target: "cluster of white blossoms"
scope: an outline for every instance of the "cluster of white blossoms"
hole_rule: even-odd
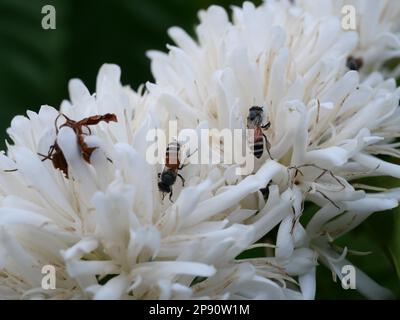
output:
[[[318,17],[331,15],[340,16],[350,6],[355,9],[356,19],[356,29],[358,36],[358,43],[356,49],[351,53],[356,57],[363,58],[364,66],[361,72],[365,74],[376,70],[382,68],[383,64],[393,58],[398,58],[400,54],[400,7],[397,1],[389,0],[339,0],[335,1],[327,0],[295,0],[304,10]],[[390,73],[390,76],[400,76],[400,66]]]
[[[314,299],[316,290],[316,266],[321,263],[342,277],[341,267],[350,263],[346,257],[350,248],[336,248],[334,240],[356,227],[372,213],[395,208],[400,198],[399,189],[371,192],[367,186],[355,189],[351,181],[367,176],[389,176],[400,178],[400,166],[380,159],[378,155],[400,156],[397,139],[400,135],[400,89],[378,69],[386,59],[398,56],[398,38],[395,31],[400,5],[398,1],[353,1],[360,18],[360,28],[355,31],[342,30],[341,17],[334,0],[312,1],[268,1],[258,7],[248,2],[233,8],[231,20],[223,8],[215,6],[200,12],[195,41],[179,28],[170,28],[169,33],[176,45],[168,47],[169,53],[149,52],[154,81],[136,92],[120,84],[120,69],[114,65],[104,65],[99,72],[95,94],[91,94],[80,80],[70,80],[70,101],[64,101],[59,110],[44,105],[38,113],[27,111],[27,117],[15,116],[8,133],[13,142],[0,157],[0,299]],[[216,164],[188,165],[180,172],[186,181],[184,186],[178,182],[174,186],[173,202],[163,198],[157,186],[161,165],[151,165],[146,161],[147,133],[154,128],[168,130],[168,120],[177,120],[179,129],[223,128],[236,129],[245,128],[249,107],[261,105],[271,126],[266,132],[273,161],[266,152],[258,159],[253,173],[247,176],[236,176],[234,166]],[[88,162],[82,156],[82,144],[71,126],[58,127],[56,120],[60,112],[77,121],[94,115],[114,113],[119,121],[92,125],[84,143],[95,148]],[[357,289],[368,298],[390,298],[391,293],[357,269]],[[68,166],[68,177],[49,159],[42,161],[55,141]],[[365,59],[365,67],[376,68],[374,72],[360,74],[345,67],[347,58],[353,54]],[[56,289],[42,288],[42,267],[51,264],[56,270]],[[301,216],[310,201],[319,207],[307,224],[302,223]],[[263,253],[256,256],[241,254],[249,250]]]

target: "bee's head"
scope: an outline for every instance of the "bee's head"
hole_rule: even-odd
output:
[[[252,106],[249,110],[248,119],[249,121],[256,122],[261,124],[263,116],[263,108],[258,106]]]
[[[167,170],[163,171],[160,177],[160,181],[159,184],[161,183],[165,186],[171,187],[169,186],[171,186],[175,183],[177,175],[174,171],[170,170]]]
[[[170,185],[165,184],[163,181],[159,181],[161,182],[158,182],[158,186],[159,190],[160,191],[164,193],[171,193],[171,189]]]

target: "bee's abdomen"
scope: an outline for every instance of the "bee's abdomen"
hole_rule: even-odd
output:
[[[166,151],[166,165],[169,169],[173,170],[177,170],[180,164],[179,157],[180,146],[179,143],[175,142],[173,142],[169,144]]]
[[[259,159],[263,155],[264,147],[264,142],[262,137],[260,138],[255,139],[254,143],[251,147],[252,150],[255,157]]]

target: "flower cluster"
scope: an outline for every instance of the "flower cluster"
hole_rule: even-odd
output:
[[[364,74],[383,68],[383,64],[391,59],[400,57],[400,7],[395,1],[389,0],[376,1],[370,0],[340,0],[336,1],[326,0],[319,1],[305,0],[297,0],[297,2],[308,12],[316,16],[329,16],[331,15],[340,16],[347,6],[354,8],[356,15],[356,30],[359,36],[357,47],[351,54],[355,56],[363,59],[364,68],[360,71]],[[400,67],[391,72],[390,76],[400,76]]]
[[[353,1],[361,19],[356,31],[342,30],[339,2],[331,0],[316,1],[267,1],[258,7],[246,1],[241,8],[233,6],[231,19],[223,8],[215,6],[200,12],[195,41],[179,27],[168,31],[175,44],[168,46],[168,53],[149,51],[154,80],[136,91],[121,84],[119,67],[105,64],[98,73],[95,95],[91,94],[79,79],[69,82],[70,101],[64,101],[58,109],[43,105],[38,113],[27,111],[27,117],[16,116],[7,132],[14,143],[7,145],[7,152],[0,154],[0,298],[9,299],[314,299],[316,287],[316,267],[320,262],[342,277],[341,267],[349,263],[346,259],[348,249],[335,247],[334,240],[357,226],[373,213],[397,207],[400,196],[399,189],[371,193],[368,186],[357,189],[352,181],[366,176],[389,176],[400,178],[400,166],[380,159],[378,155],[400,156],[396,140],[400,135],[400,92],[395,81],[378,71],[385,61],[399,55],[400,40],[395,33],[400,7],[398,1]],[[157,185],[162,166],[148,164],[145,157],[150,143],[146,138],[148,131],[156,128],[168,131],[168,121],[176,118],[179,128],[245,129],[249,107],[263,106],[265,118],[272,126],[264,132],[272,148],[255,161],[255,172],[246,176],[236,176],[235,165],[207,164],[185,166],[181,171],[185,184],[175,183],[173,201],[162,197]],[[61,114],[74,121],[107,113],[113,113],[119,121],[86,126],[82,142],[72,126],[63,125]],[[369,298],[389,298],[391,293],[357,269],[357,289]],[[42,285],[42,267],[51,264],[56,270],[56,289],[47,291]],[[345,67],[350,55],[361,57],[366,62],[359,72]],[[309,202],[319,208],[306,225],[300,218]],[[90,151],[89,160],[82,156],[82,144]],[[68,169],[68,175],[58,169],[60,162]]]

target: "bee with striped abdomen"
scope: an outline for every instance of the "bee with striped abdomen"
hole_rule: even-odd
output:
[[[264,125],[262,124],[264,116],[264,112],[262,107],[254,106],[249,109],[247,120],[247,128],[253,130],[253,135],[251,138],[251,148],[255,157],[259,159],[263,154],[264,149],[266,149],[270,158],[272,159],[270,152],[270,148],[271,146],[266,136],[262,131],[269,129],[271,124],[272,123],[268,122]]]

